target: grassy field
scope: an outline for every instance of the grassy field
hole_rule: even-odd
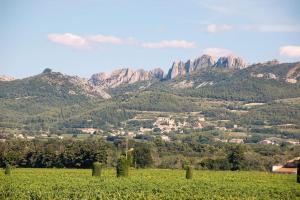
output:
[[[71,169],[13,169],[11,175],[7,176],[2,172],[0,175],[0,199],[39,199],[43,200],[48,199],[114,199],[196,199],[268,199],[276,200],[283,199],[300,199],[300,184],[296,184],[296,175],[281,175],[262,172],[232,172],[210,171],[194,171],[194,178],[191,180],[185,180],[185,171],[181,170],[146,169],[142,170],[130,170],[130,178],[115,178],[115,169],[105,169],[101,178],[91,177],[91,170]]]

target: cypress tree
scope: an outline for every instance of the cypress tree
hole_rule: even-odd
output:
[[[297,182],[300,183],[300,160],[298,160],[297,165]]]
[[[101,167],[102,169],[101,163],[97,162],[94,162],[93,165],[92,172],[92,176],[99,176],[100,178],[101,174]]]
[[[122,156],[118,159],[116,168],[117,176],[118,177],[128,177],[129,173],[129,163],[125,156]]]
[[[189,164],[186,168],[186,179],[192,179],[193,175],[193,170],[191,166]]]
[[[6,164],[5,170],[5,174],[8,175],[12,174],[11,173],[11,168],[10,164]]]

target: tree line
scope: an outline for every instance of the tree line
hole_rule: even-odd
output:
[[[161,168],[184,169],[187,162],[196,169],[225,170],[256,170],[267,171],[271,169],[272,165],[282,162],[300,155],[300,146],[278,146],[245,144],[241,145],[222,143],[203,144],[193,141],[177,142],[179,141],[169,142],[165,142],[159,139],[151,141],[144,141],[130,140],[126,145],[126,140],[121,138],[112,142],[108,142],[104,140],[91,138],[84,140],[77,140],[73,139],[65,140],[58,140],[54,139],[44,140],[36,140],[28,141],[15,139],[4,142],[0,142],[0,166],[3,167],[7,164],[18,167],[49,168],[91,168],[94,162],[100,162],[103,166],[112,167],[116,166],[119,158],[123,155],[127,147],[133,151],[127,155],[131,161],[130,167],[141,168],[152,167]]]

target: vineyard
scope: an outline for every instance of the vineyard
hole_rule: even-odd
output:
[[[2,171],[0,175],[0,199],[39,199],[43,200],[50,199],[105,199],[109,200],[114,199],[195,199],[275,199],[300,199],[300,184],[296,184],[296,175],[285,175],[273,174],[262,172],[241,172],[219,171],[194,171],[193,178],[189,180],[185,179],[185,170],[179,170],[148,169],[130,170],[129,178],[117,178],[114,169],[107,169],[103,170],[101,177],[91,177],[91,170],[81,169],[12,169],[11,175],[5,175]]]

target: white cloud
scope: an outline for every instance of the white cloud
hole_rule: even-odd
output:
[[[300,57],[300,46],[299,46],[287,45],[289,46],[284,46],[279,49],[280,56],[281,55],[289,57]]]
[[[209,24],[207,27],[207,32],[213,33],[217,32],[221,32],[228,31],[232,30],[234,28],[230,25],[226,24],[219,24],[221,25],[213,24]]]
[[[124,41],[120,38],[113,36],[107,35],[103,35],[99,34],[99,35],[90,36],[88,39],[93,42],[101,43],[116,44],[122,44],[123,42]]]
[[[215,57],[219,57],[228,56],[233,54],[230,50],[219,48],[207,48],[202,51],[203,54],[207,54]]]
[[[242,26],[242,29],[246,30],[262,32],[300,32],[300,25],[296,25],[278,24],[274,24],[270,25],[264,24],[266,25],[253,24],[255,25],[246,25]]]
[[[145,48],[195,48],[196,46],[197,45],[193,42],[189,42],[184,40],[162,40],[162,41],[154,43],[142,43],[141,46]]]
[[[53,34],[48,34],[48,39],[52,41],[53,42],[61,44],[78,48],[87,47],[88,45],[88,41],[83,37],[69,33],[60,34],[52,33]]]
[[[163,40],[159,42],[153,42],[155,43],[149,42],[141,42],[132,37],[125,38],[125,39],[114,36],[108,35],[100,35],[102,34],[87,36],[85,37],[77,35],[70,33],[65,33],[61,34],[51,33],[53,34],[48,34],[48,38],[50,41],[77,48],[81,48],[92,47],[93,44],[101,44],[124,45],[133,45],[146,48],[195,48],[196,46],[195,42],[191,42],[184,40]]]

